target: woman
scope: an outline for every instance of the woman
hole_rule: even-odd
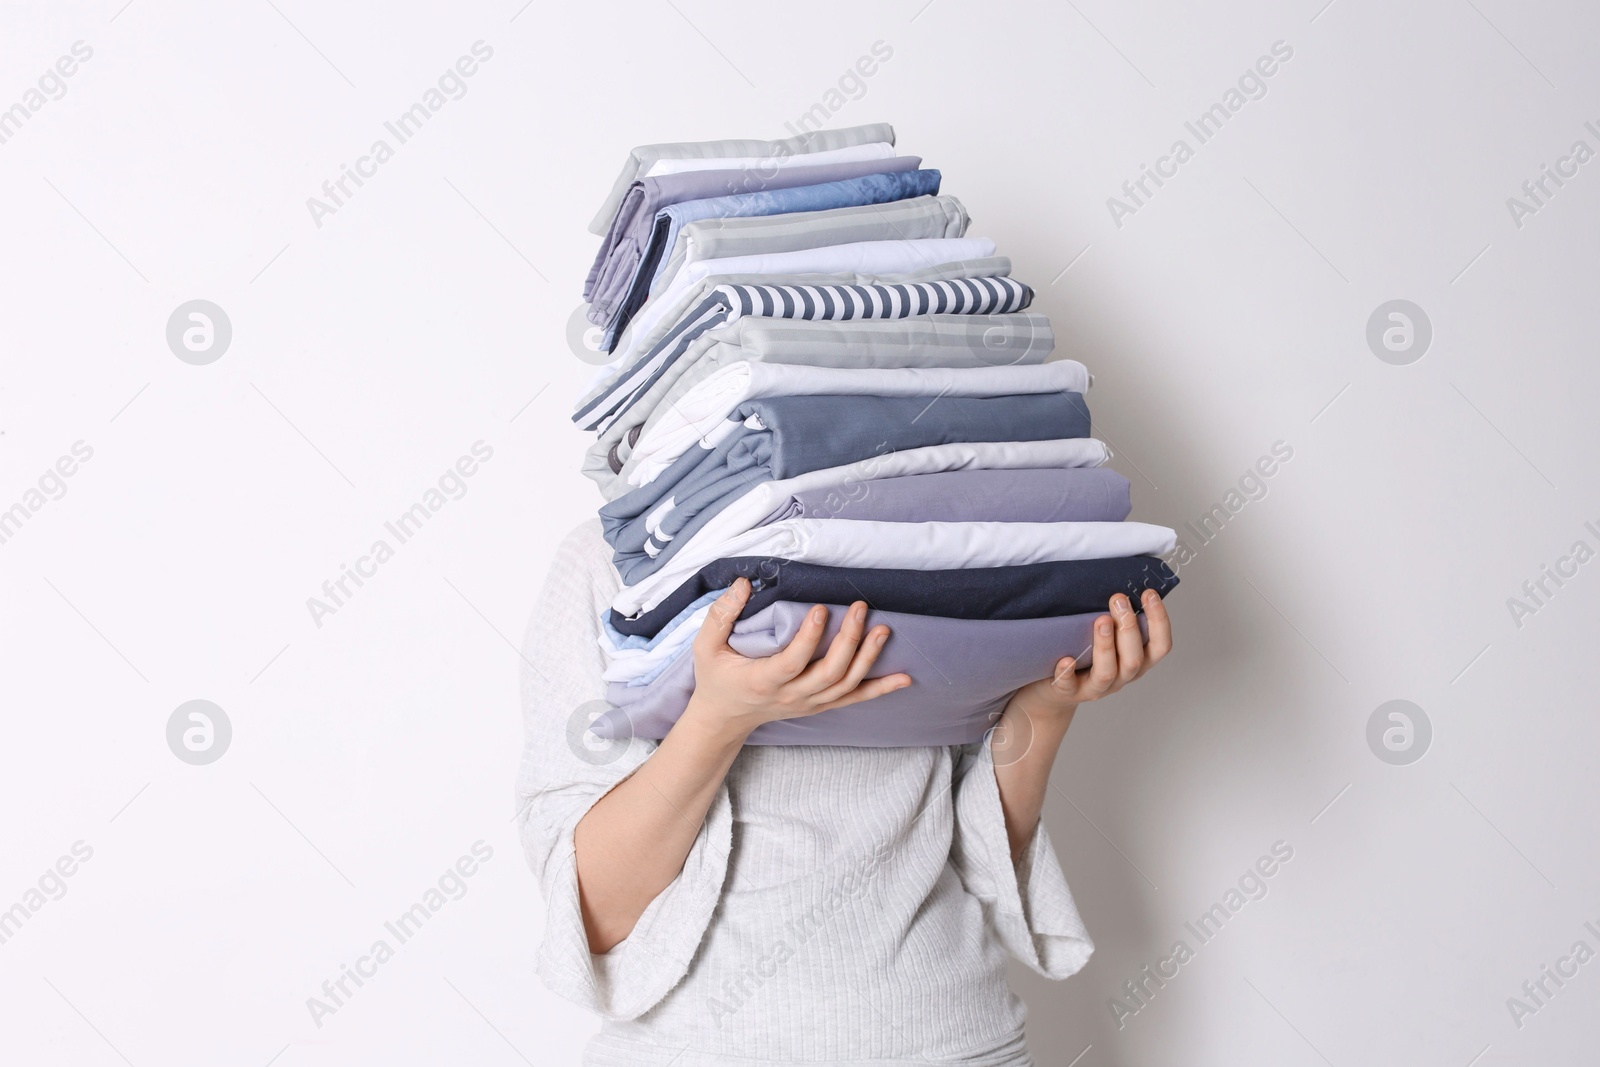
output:
[[[520,783],[523,841],[548,903],[539,971],[549,988],[604,1017],[583,1062],[604,1067],[749,1067],[799,1063],[880,1067],[899,1063],[1004,1067],[1031,1064],[1023,1036],[1024,1007],[1004,981],[1007,952],[1045,977],[1062,979],[1079,970],[1093,951],[1040,818],[1054,757],[1078,704],[1114,693],[1158,662],[1171,648],[1169,620],[1155,592],[1143,594],[1150,640],[1143,644],[1135,610],[1120,594],[1096,622],[1092,666],[1081,673],[1069,656],[1047,677],[1017,690],[982,743],[951,748],[744,747],[744,739],[760,724],[854,704],[871,716],[871,698],[920,681],[903,675],[867,678],[889,635],[881,625],[865,633],[866,604],[852,604],[840,633],[815,662],[827,612],[815,608],[789,647],[766,659],[746,659],[727,644],[750,587],[742,579],[717,601],[693,644],[696,690],[681,720],[660,743],[637,739],[596,748],[583,728],[605,704],[598,620],[619,586],[597,524],[591,521],[563,541],[528,633],[524,679],[526,746]]]

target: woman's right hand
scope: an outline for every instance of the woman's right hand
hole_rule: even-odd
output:
[[[788,646],[766,659],[745,657],[727,643],[737,620],[751,594],[750,582],[740,577],[712,606],[693,643],[695,689],[683,718],[743,738],[762,723],[805,716],[868,700],[912,684],[909,676],[903,673],[863,681],[889,638],[889,627],[880,625],[865,633],[866,603],[857,601],[848,608],[843,625],[823,657],[811,662],[825,630],[829,609],[815,605]]]

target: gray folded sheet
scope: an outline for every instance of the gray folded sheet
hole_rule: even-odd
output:
[[[888,625],[892,632],[869,677],[905,672],[912,678],[912,685],[873,700],[804,717],[763,724],[750,734],[747,744],[904,747],[960,745],[978,742],[996,721],[1013,691],[1029,682],[1051,675],[1059,658],[1072,654],[1084,668],[1092,661],[1092,626],[1101,613],[1023,620],[969,620],[869,611],[866,626]],[[648,686],[608,685],[607,698],[613,707],[593,721],[591,732],[604,739],[662,739],[685,710],[694,688],[693,650],[688,649]],[[729,645],[747,657],[767,657],[788,646],[812,605],[780,601],[736,624]],[[825,635],[816,652],[819,659],[842,624],[845,607],[831,606]]]
[[[731,326],[711,330],[697,338],[690,347],[627,412],[602,431],[587,451],[581,468],[585,475],[598,483],[609,500],[632,489],[610,465],[611,452],[641,428],[646,417],[679,377],[715,346],[744,349],[750,337],[750,354],[736,357],[825,366],[849,366],[850,337],[872,320],[817,322],[820,327],[838,327],[819,331],[809,340],[792,333],[763,333],[765,329],[799,324],[802,320],[746,316]],[[1002,352],[1001,363],[1041,363],[1055,345],[1044,316],[1020,313],[989,316],[953,316],[982,324],[977,335],[962,329],[963,346],[982,345],[971,361],[935,362],[928,365],[995,365],[993,353]],[[896,284],[964,278],[1009,276],[1011,262],[1005,257],[983,257],[900,274],[737,275],[708,279],[694,294],[697,299],[720,283],[793,284]],[[950,319],[950,315],[880,321],[904,325],[907,334],[929,342],[930,358],[942,345],[935,337],[950,339],[950,330],[922,324],[929,319]],[[842,347],[836,337],[846,337]],[[771,355],[783,350],[788,356]]]
[[[650,288],[653,297],[687,264],[690,244],[697,248],[699,260],[718,260],[866,242],[964,238],[971,220],[958,198],[946,195],[923,195],[896,201],[765,216],[700,219],[681,227]]]
[[[631,456],[631,428],[642,422],[646,430],[685,393],[730,362],[743,361],[839,368],[973,367],[1030,365],[1044,362],[1054,350],[1054,336],[1047,316],[1034,311],[982,315],[934,314],[901,319],[810,320],[749,317],[701,336],[718,335],[711,343],[695,343],[659,381],[631,404],[618,420],[630,432],[612,437],[619,442],[616,454],[624,462]]]

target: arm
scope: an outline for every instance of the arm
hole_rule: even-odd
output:
[[[678,876],[731,765],[750,733],[764,722],[803,716],[867,700],[911,683],[904,673],[863,682],[889,635],[887,626],[865,632],[866,604],[859,602],[849,608],[844,624],[823,658],[811,662],[826,626],[827,608],[815,607],[788,647],[766,659],[750,659],[729,648],[728,639],[750,593],[749,582],[741,578],[713,605],[693,645],[696,689],[683,715],[640,768],[593,805],[578,824],[574,839],[582,914],[592,953],[602,954],[626,939],[650,902]]]
[[[1127,597],[1118,593],[1110,602],[1111,615],[1095,620],[1092,665],[1080,673],[1072,656],[1059,660],[1054,677],[1042,679],[1018,690],[1008,702],[991,739],[995,773],[1013,862],[1020,860],[1037,827],[1055,757],[1079,703],[1107,697],[1144,674],[1171,650],[1170,623],[1160,596],[1148,589],[1141,598],[1149,626],[1149,644],[1144,644],[1135,613]]]
[[[574,839],[582,916],[592,953],[604,953],[626,938],[647,906],[679,873],[728,770],[742,745],[742,738],[690,720],[687,712],[639,769],[598,801],[577,825]]]

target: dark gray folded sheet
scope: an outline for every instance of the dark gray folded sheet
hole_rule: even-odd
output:
[[[747,401],[736,408],[729,421],[738,425],[712,448],[692,447],[654,480],[606,504],[599,512],[606,537],[616,551],[615,563],[626,584],[633,584],[659,569],[714,515],[753,486],[907,449],[958,442],[1035,441],[1089,436],[1090,416],[1081,393],[1063,392],[990,397],[793,396]]]

